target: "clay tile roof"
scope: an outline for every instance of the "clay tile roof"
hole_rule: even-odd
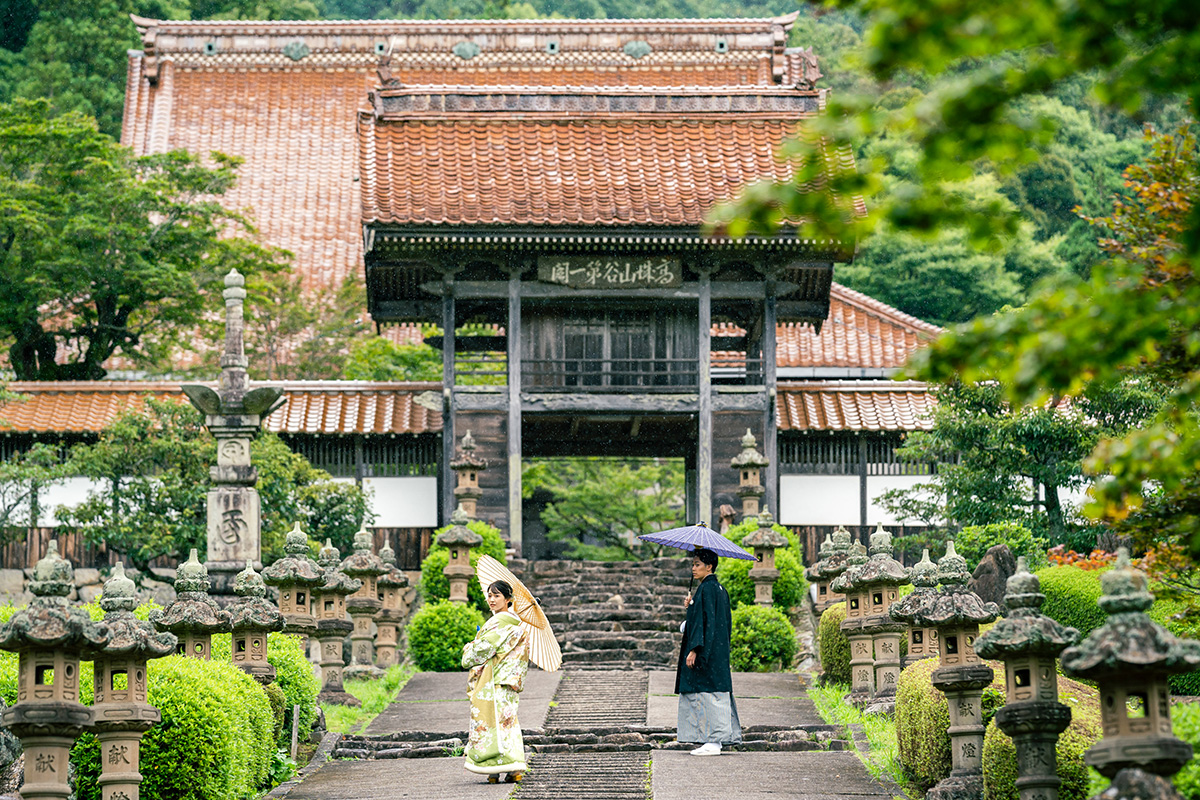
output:
[[[264,427],[271,432],[293,434],[345,434],[438,433],[442,427],[439,384],[341,381],[337,382],[290,382],[267,384],[282,386],[288,403],[267,418]],[[101,381],[97,382],[13,382],[7,387],[25,399],[0,407],[0,431],[23,433],[97,433],[124,412],[141,408],[148,397],[186,402],[178,383]]]
[[[932,389],[923,383],[887,381],[848,381],[844,382],[779,383],[777,391],[777,409],[780,431],[891,431],[928,430],[932,428],[930,413],[936,404]]]

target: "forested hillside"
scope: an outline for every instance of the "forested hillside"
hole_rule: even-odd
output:
[[[838,268],[838,281],[932,323],[947,324],[1023,303],[1038,280],[1086,274],[1099,257],[1096,232],[1076,212],[1101,217],[1110,209],[1112,193],[1122,190],[1121,170],[1146,156],[1140,123],[1100,105],[1092,96],[1087,77],[1072,80],[1055,95],[1029,98],[1015,113],[1048,121],[1051,127],[1042,158],[1003,180],[985,169],[955,192],[968,208],[1018,208],[1025,223],[998,248],[978,249],[965,231],[943,230],[929,238],[883,230],[862,244],[854,264]],[[525,18],[547,16],[587,18],[773,16],[791,11],[788,3],[713,0],[318,0],[0,0],[0,102],[17,97],[49,97],[55,110],[80,110],[95,116],[102,131],[119,136],[127,49],[140,46],[129,13],[159,18]],[[874,84],[856,63],[865,21],[844,12],[816,13],[807,5],[793,32],[791,45],[812,46],[820,57],[826,85],[841,93],[862,92],[886,109],[919,101],[931,87],[925,76],[911,73],[889,85]],[[917,150],[904,139],[880,138],[861,142],[858,155],[883,175],[883,190],[912,178]],[[1183,104],[1167,101],[1153,107],[1149,121],[1168,130],[1183,117]]]

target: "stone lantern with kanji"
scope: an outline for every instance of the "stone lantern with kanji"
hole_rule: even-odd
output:
[[[905,625],[892,619],[888,611],[898,600],[900,586],[909,583],[908,570],[892,556],[893,549],[892,536],[880,525],[870,538],[870,559],[857,571],[856,582],[861,600],[867,606],[860,631],[871,636],[874,654],[875,698],[894,698],[901,668],[900,653],[900,641],[906,630]]]
[[[1017,756],[1018,776],[1016,784],[1021,800],[1056,800],[1061,782],[1057,775],[1056,745],[1059,734],[1070,724],[1071,708],[1058,702],[1057,670],[1056,659],[1063,649],[1078,642],[1079,632],[1039,613],[1046,596],[1041,593],[1039,579],[1029,572],[1023,556],[1018,559],[1017,572],[1007,580],[1005,602],[1010,614],[976,640],[975,649],[982,658],[1005,661],[1007,703],[995,715],[997,726],[1014,740]]]
[[[932,600],[931,596],[936,594],[938,568],[929,558],[929,552],[927,548],[923,550],[921,560],[910,569],[910,580],[914,587],[913,592],[897,601],[894,606],[898,609],[897,613],[906,617]],[[908,627],[908,648],[902,664],[906,668],[920,659],[938,657],[938,633],[936,628],[912,625]]]
[[[845,600],[844,596],[832,589],[831,582],[847,570],[852,538],[850,532],[840,525],[831,536],[827,536],[819,551],[819,561],[806,570],[806,576],[812,584],[816,586],[817,592],[815,603],[815,611],[819,615],[829,607]]]
[[[1103,738],[1084,753],[1084,762],[1112,780],[1114,787],[1141,783],[1164,784],[1142,773],[1170,777],[1192,758],[1192,746],[1172,735],[1168,676],[1200,668],[1200,642],[1179,639],[1147,615],[1155,597],[1148,591],[1146,575],[1131,565],[1127,549],[1120,548],[1115,568],[1101,576],[1102,594],[1098,604],[1109,615],[1107,621],[1076,646],[1066,649],[1060,658],[1066,675],[1096,681],[1100,695]]]
[[[79,702],[79,662],[101,650],[110,640],[109,626],[93,622],[83,609],[69,605],[66,597],[74,587],[74,573],[70,563],[58,555],[57,541],[50,541],[46,556],[37,562],[29,589],[35,597],[27,608],[19,610],[0,629],[0,648],[18,653],[17,703],[3,711],[2,724],[21,740],[25,761],[25,781],[20,795],[27,800],[65,800],[72,793],[68,782],[68,755],[77,735],[93,726],[95,711]]]
[[[323,571],[311,557],[308,538],[297,522],[285,538],[285,556],[265,568],[262,573],[263,582],[279,588],[279,610],[285,622],[284,632],[301,636],[304,642],[316,629],[316,620],[312,605],[312,590],[324,581]]]
[[[149,619],[159,631],[170,632],[177,637],[179,653],[187,657],[209,660],[211,655],[211,635],[230,632],[230,619],[228,611],[219,607],[208,594],[210,583],[205,565],[199,562],[196,548],[191,548],[188,561],[178,566],[175,583],[176,599],[161,610],[156,609],[150,613]]]
[[[407,576],[396,567],[396,556],[389,544],[385,543],[379,552],[379,558],[389,570],[378,578],[377,585],[381,607],[376,617],[376,664],[382,668],[387,668],[397,663],[397,632],[407,615],[407,605],[404,599],[404,594],[409,584]]]
[[[470,563],[471,549],[483,543],[482,537],[467,527],[468,517],[460,505],[451,516],[452,526],[437,537],[436,543],[447,548],[450,553],[450,559],[443,571],[449,583],[449,601],[459,603],[468,603],[468,585],[475,572]]]
[[[314,589],[314,609],[317,619],[317,630],[315,634],[320,649],[319,658],[323,686],[318,696],[318,701],[342,705],[359,706],[361,701],[343,689],[343,641],[345,636],[353,630],[353,623],[347,617],[346,598],[361,589],[362,581],[350,577],[340,570],[340,554],[328,538],[319,555],[318,562],[323,572],[324,582]]]
[[[455,473],[456,483],[454,494],[457,505],[462,506],[468,517],[475,519],[478,499],[482,496],[482,490],[479,485],[479,473],[487,469],[487,462],[474,454],[475,444],[469,429],[461,439],[459,456],[449,464]]]
[[[758,528],[745,536],[742,541],[742,547],[752,549],[757,561],[748,573],[755,585],[755,605],[770,607],[773,603],[773,585],[781,573],[775,564],[775,552],[778,547],[787,547],[788,541],[784,536],[773,529],[774,519],[766,508],[758,517]]]
[[[982,691],[994,678],[994,671],[981,661],[974,648],[979,625],[994,621],[1000,612],[997,604],[985,602],[966,586],[971,574],[964,558],[958,555],[951,540],[944,557],[938,561],[939,592],[925,596],[915,608],[893,606],[889,613],[894,620],[913,626],[937,628],[939,643],[939,666],[932,674],[932,684],[947,697],[949,711],[952,766],[951,775],[929,790],[926,800],[967,800],[983,798],[982,753],[985,728],[982,723]]]
[[[373,619],[382,606],[378,593],[377,581],[380,576],[388,572],[388,568],[373,551],[373,534],[363,527],[354,536],[354,552],[340,564],[341,571],[362,582],[360,589],[347,598],[346,606],[353,622],[351,637],[351,664],[346,670],[346,677],[367,678],[379,677],[382,673],[374,664]]]
[[[110,638],[104,649],[94,658],[94,725],[99,745],[101,768],[99,780],[103,800],[137,800],[140,793],[140,743],[143,733],[162,719],[159,710],[148,703],[147,661],[176,653],[177,637],[169,632],[158,632],[150,622],[136,619],[132,613],[137,604],[136,586],[124,573],[123,564],[118,562],[106,584],[99,602],[105,613],[104,621],[110,631]]]
[[[252,563],[247,562],[246,568],[235,577],[234,590],[239,599],[230,606],[232,638],[231,657],[233,664],[249,674],[262,684],[272,683],[275,678],[275,667],[269,663],[267,656],[268,633],[283,631],[286,623],[278,608],[266,598],[266,585],[262,577],[254,569]]]
[[[761,481],[761,470],[766,468],[770,462],[756,448],[756,439],[748,428],[741,441],[742,451],[731,460],[731,467],[739,473],[739,486],[737,493],[742,500],[742,515],[744,520],[758,515],[760,498],[764,495],[766,490]]]
[[[851,544],[846,570],[831,582],[830,586],[835,591],[846,596],[846,616],[840,626],[848,641],[850,649],[851,691],[848,699],[852,704],[863,705],[875,694],[872,634],[863,630],[867,605],[864,601],[863,591],[857,582],[859,572],[868,560],[867,549],[859,542]]]

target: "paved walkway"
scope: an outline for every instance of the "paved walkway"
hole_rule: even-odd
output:
[[[870,778],[855,753],[848,751],[764,752],[729,752],[717,758],[693,758],[685,751],[662,749],[620,752],[615,744],[610,752],[542,752],[531,754],[531,772],[522,785],[490,784],[462,769],[460,757],[335,760],[314,771],[284,796],[290,800],[487,800],[513,797],[513,800],[627,798],[642,800],[691,800],[698,798],[738,798],[742,800],[777,800],[782,797],[802,797],[806,800],[890,800],[892,793]],[[378,736],[407,732],[428,734],[428,740],[466,736],[465,673],[420,673],[409,682],[394,703],[370,725],[367,734]],[[822,724],[796,675],[743,673],[733,676],[742,726],[797,727]],[[673,730],[676,719],[673,671],[631,671],[628,687],[642,698],[625,698],[625,709],[645,698],[644,730]],[[522,725],[532,737],[553,732],[542,730],[564,675],[531,671],[519,706]],[[593,726],[575,713],[570,719],[576,736],[590,727],[602,736],[614,728],[602,712]],[[588,672],[568,672],[561,697],[587,688]],[[612,693],[612,672],[605,672],[603,683],[596,691]]]

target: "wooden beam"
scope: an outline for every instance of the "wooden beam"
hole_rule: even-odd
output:
[[[860,490],[860,524],[862,532],[868,530],[868,464],[867,441],[865,436],[860,430],[857,435],[858,466]]]
[[[506,329],[508,374],[507,379],[507,429],[509,542],[517,557],[521,557],[523,537],[522,500],[522,412],[520,390],[522,381],[521,342],[521,274],[519,266],[513,265],[510,269],[507,294],[508,306],[508,316]]]
[[[829,312],[829,302],[809,301],[788,301],[778,300],[776,310],[777,318],[784,321],[806,321],[825,320]]]
[[[775,406],[777,375],[776,299],[773,290],[775,284],[773,278],[769,278],[766,285],[766,295],[763,312],[763,335],[762,346],[764,382],[768,401],[764,409],[763,426],[763,453],[768,462],[765,472],[764,481],[765,491],[763,502],[766,507],[773,510],[777,518],[779,513],[778,500],[778,464],[777,427],[775,417]]]
[[[439,319],[441,312],[441,303],[436,300],[374,300],[370,307],[372,319],[379,323],[414,321],[433,321]]]
[[[442,322],[445,347],[443,351],[443,397],[442,462],[440,466],[442,525],[448,525],[454,508],[454,472],[449,466],[454,457],[455,444],[454,411],[455,359],[454,351],[455,309],[455,299],[453,289],[454,277],[452,272],[446,272],[443,279],[444,293],[442,300]]]
[[[713,417],[712,412],[711,355],[711,335],[712,289],[710,268],[705,264],[700,270],[698,313],[699,358],[698,408],[697,488],[698,510],[700,521],[711,522],[712,500]]]
[[[631,414],[696,413],[699,407],[698,394],[618,394],[596,393],[549,393],[521,392],[521,402],[524,410],[530,412],[607,412]]]
[[[573,289],[558,285],[525,280],[521,285],[521,295],[524,300],[557,299],[699,300],[701,288],[698,282],[685,282],[681,287],[665,289]],[[507,281],[459,281],[454,286],[455,298],[463,300],[506,299],[508,290]],[[763,283],[757,282],[734,282],[714,284],[710,282],[709,291],[710,301],[715,300],[762,300],[764,295]],[[799,290],[799,284],[781,283],[777,287],[777,295],[782,296]],[[440,294],[443,285],[439,283],[425,283],[420,285],[420,289],[431,294]],[[820,303],[813,303],[813,307],[820,307]]]

